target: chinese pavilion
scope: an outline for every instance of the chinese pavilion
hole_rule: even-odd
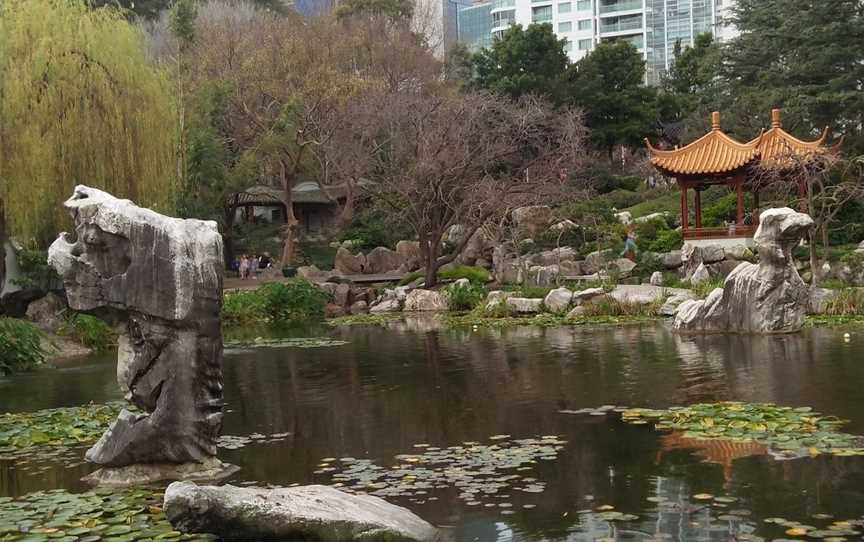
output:
[[[651,162],[663,175],[675,178],[681,190],[681,222],[683,238],[689,240],[728,238],[752,238],[758,223],[759,194],[757,185],[752,177],[753,166],[760,164],[784,169],[794,167],[809,156],[836,151],[841,143],[829,147],[825,145],[828,134],[827,128],[817,141],[807,142],[797,139],[782,128],[780,109],[773,109],[772,114],[772,128],[747,143],[741,143],[722,132],[719,112],[712,113],[712,128],[709,133],[684,147],[667,150],[657,149],[646,139]],[[734,189],[737,195],[737,210],[735,222],[723,227],[703,227],[701,193],[712,185],[725,185]],[[750,216],[745,216],[745,192],[752,192],[756,209]],[[694,207],[695,225],[690,225],[689,190],[694,190]],[[806,198],[806,186],[799,187],[802,199]]]

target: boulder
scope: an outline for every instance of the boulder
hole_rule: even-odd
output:
[[[556,313],[563,313],[569,306],[573,297],[573,292],[566,288],[562,287],[550,291],[544,299],[543,304],[549,312]]]
[[[395,298],[383,299],[380,301],[373,304],[369,310],[370,313],[375,314],[391,312],[397,312],[401,310],[401,304],[399,299]]]
[[[366,266],[366,259],[364,255],[359,252],[355,255],[351,253],[346,247],[340,247],[337,251],[334,261],[334,271],[339,274],[344,275],[354,275],[364,273]]]
[[[365,274],[383,274],[397,271],[406,263],[398,252],[389,249],[385,247],[376,247],[365,256],[366,260],[366,264],[363,270]]]
[[[413,241],[401,240],[396,245],[396,252],[399,256],[405,267],[405,270],[409,272],[415,271],[421,267],[423,259],[419,243],[418,241]]]
[[[677,314],[679,306],[686,301],[689,301],[695,299],[694,295],[689,290],[681,293],[677,293],[668,297],[664,302],[659,311],[660,315],[672,317]]]
[[[529,268],[527,273],[523,282],[532,286],[548,286],[555,285],[560,274],[560,269],[558,265],[549,265],[547,266],[534,266]]]
[[[562,232],[575,231],[580,227],[575,223],[568,219],[554,223],[549,229],[555,232]],[[864,244],[864,242],[861,243]]]
[[[606,250],[602,251],[596,251],[587,255],[582,265],[583,270],[585,274],[595,274],[606,268],[608,262],[616,258],[616,253],[612,250]]]
[[[484,229],[481,228],[476,230],[464,247],[459,257],[459,261],[465,265],[478,265],[478,261],[487,257],[491,257],[492,247]]]
[[[682,257],[682,253],[679,249],[665,253],[661,254],[660,258],[663,265],[666,269],[676,269],[682,266],[683,262]]]
[[[750,248],[742,244],[737,244],[724,249],[726,258],[741,261],[751,261],[755,260],[755,255]]]
[[[858,252],[864,252],[864,240],[862,240],[858,245],[855,251]]]
[[[518,208],[512,211],[512,218],[515,224],[519,228],[523,228],[532,236],[546,228],[552,218],[552,212],[550,207],[545,205],[540,205],[536,206],[528,206]]]
[[[618,212],[614,213],[615,218],[620,223],[626,225],[630,225],[633,221],[632,213],[628,211]]]
[[[504,302],[509,298],[513,296],[512,292],[499,291],[491,291],[487,296],[485,303],[485,307],[488,312],[496,308],[500,303]]]
[[[663,286],[664,280],[663,274],[659,271],[655,271],[650,275],[649,283],[654,286]]]
[[[570,247],[560,247],[555,249],[538,253],[532,256],[529,260],[534,264],[543,266],[554,265],[559,265],[564,262],[575,261],[577,256],[576,250]]]
[[[655,212],[644,216],[635,218],[633,222],[640,223],[645,223],[653,221],[666,221],[667,213],[663,212]]]
[[[363,301],[367,303],[367,305],[372,303],[377,297],[376,291],[372,288],[368,287],[356,287],[351,289],[351,293],[350,300],[352,304],[358,301]]]
[[[672,288],[667,288],[643,284],[637,285],[619,285],[606,295],[619,302],[625,302],[639,304],[650,304],[665,300],[669,295],[690,294],[689,290]]]
[[[331,282],[320,282],[315,284],[319,289],[325,292],[331,296],[331,298],[334,296],[335,292],[339,285],[339,283]]]
[[[350,314],[355,315],[364,314],[368,312],[368,305],[366,301],[362,300],[358,300],[353,303],[352,304],[349,309]]]
[[[449,308],[447,301],[443,295],[436,291],[421,289],[416,289],[407,294],[404,306],[404,311],[409,312],[445,311]]]
[[[627,258],[618,258],[610,263],[610,268],[617,269],[620,277],[626,277],[630,275],[635,268],[636,268],[637,264],[631,260]]]
[[[345,283],[341,283],[336,286],[333,293],[333,302],[338,306],[345,308],[349,306],[351,299],[351,289],[350,285]]]
[[[572,302],[578,305],[582,303],[606,294],[605,290],[602,288],[591,288],[575,292],[573,293]]]
[[[567,313],[566,318],[570,319],[571,318],[578,318],[584,316],[586,312],[586,307],[582,306],[575,307]]]
[[[346,312],[345,306],[332,303],[328,303],[325,307],[324,311],[325,315],[325,318],[336,318],[340,317],[345,316]]]
[[[754,237],[759,252],[759,264],[743,262],[726,278],[723,288],[715,289],[705,300],[684,302],[680,307],[673,327],[680,332],[701,332],[710,331],[752,333],[786,333],[799,331],[803,325],[806,312],[810,304],[810,292],[796,270],[791,252],[813,226],[813,220],[807,215],[787,208],[765,210],[760,217],[760,224]]]
[[[695,286],[701,284],[710,280],[711,278],[710,272],[704,263],[700,263],[690,277],[690,283]]]
[[[470,280],[466,278],[460,278],[453,282],[453,287],[460,288],[466,288],[470,286]]]
[[[725,279],[741,262],[739,260],[731,259],[727,259],[716,263],[707,264],[707,267],[711,276]]]
[[[117,380],[126,399],[138,409],[134,413],[124,408],[96,444],[87,451],[86,460],[103,466],[120,468],[138,464],[201,464],[215,458],[223,414],[221,303],[224,265],[222,238],[215,222],[167,217],[96,189],[78,185],[65,205],[74,220],[77,239],[64,232],[49,248],[48,262],[62,279],[70,307],[82,311],[106,311],[122,324],[118,347]]]
[[[297,269],[297,276],[311,282],[324,282],[330,274],[319,269],[314,265],[302,266]]]
[[[526,314],[533,314],[540,313],[542,309],[543,300],[538,298],[526,298],[510,297],[505,300],[507,304],[515,313]]]
[[[267,540],[316,540],[322,542],[345,542],[362,540],[367,542],[404,541],[430,542],[439,539],[439,530],[406,509],[369,495],[352,495],[331,487],[318,485],[268,489],[225,486],[201,486],[188,482],[174,482],[165,490],[164,514],[176,530],[189,533],[211,533],[226,541]]]
[[[26,318],[37,325],[41,329],[48,332],[56,332],[62,324],[62,313],[67,307],[65,300],[61,297],[50,291],[47,295],[29,304],[26,311]]]

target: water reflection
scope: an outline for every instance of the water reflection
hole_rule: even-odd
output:
[[[235,481],[277,484],[329,482],[328,475],[312,475],[321,458],[352,456],[391,465],[395,454],[410,452],[415,442],[444,447],[504,433],[519,437],[560,435],[569,442],[556,461],[539,463],[533,476],[549,484],[542,494],[509,493],[515,514],[504,516],[494,510],[466,507],[454,489],[442,490],[435,502],[399,501],[435,523],[451,526],[458,540],[589,540],[608,536],[641,539],[663,532],[682,540],[728,540],[731,533],[768,532],[760,519],[774,515],[805,521],[816,511],[857,518],[864,509],[864,463],[860,458],[824,458],[779,462],[748,449],[702,447],[702,457],[687,442],[606,418],[561,414],[557,411],[609,404],[652,407],[730,399],[810,406],[825,413],[853,419],[849,432],[864,433],[862,388],[864,381],[864,338],[845,343],[840,332],[811,329],[799,335],[778,337],[677,336],[662,325],[588,328],[520,328],[499,330],[441,329],[430,319],[418,319],[371,328],[292,330],[294,336],[327,334],[348,341],[348,345],[316,349],[269,349],[229,352],[226,356],[226,435],[291,432],[288,440],[221,452],[221,458],[244,467]],[[27,410],[117,398],[111,359],[96,360],[0,382],[0,410]],[[0,495],[14,495],[41,487],[73,487],[82,467],[23,473],[0,460]],[[731,508],[752,513],[730,521],[724,508],[691,502],[691,495],[702,492],[733,495],[739,499]],[[640,520],[615,527],[592,514],[580,513],[603,504],[640,516]],[[663,497],[678,507],[658,509],[648,498]]]

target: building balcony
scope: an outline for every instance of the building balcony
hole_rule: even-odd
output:
[[[628,11],[641,11],[643,7],[643,0],[601,0],[599,6],[599,14],[601,17],[606,15],[617,14]]]
[[[627,19],[614,22],[608,22],[601,19],[599,27],[599,32],[601,36],[625,35],[625,34],[640,33],[644,30],[642,18],[640,15],[631,19]]]

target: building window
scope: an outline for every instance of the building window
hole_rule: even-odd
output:
[[[572,31],[572,22],[560,22],[558,26],[558,32],[561,33],[567,33]]]
[[[589,19],[584,19],[586,20],[582,20],[578,21],[578,30],[581,31],[588,31],[592,30],[592,21]]]
[[[552,6],[544,6],[540,7],[536,7],[532,8],[532,22],[537,23],[549,22],[553,19]]]
[[[559,3],[558,6],[558,10],[559,14],[570,13],[571,11],[571,4],[570,2],[566,2],[564,3]]]
[[[577,11],[591,11],[592,9],[591,0],[578,0],[577,3]]]
[[[586,51],[591,49],[592,45],[592,39],[582,39],[578,41],[578,49],[581,51]]]
[[[568,40],[564,45],[564,49],[567,53],[568,52],[572,51],[573,47],[572,46],[572,42]]]
[[[493,27],[497,27],[508,26],[515,23],[515,11],[511,10],[506,11],[496,12],[492,14]]]

